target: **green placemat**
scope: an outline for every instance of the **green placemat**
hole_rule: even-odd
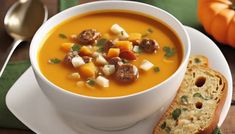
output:
[[[4,73],[3,74],[2,78],[0,78],[0,127],[11,128],[20,128],[25,129],[26,127],[10,113],[5,104],[5,96],[9,89],[25,70],[30,66],[30,62],[28,61],[23,61],[19,62],[13,63],[8,64]],[[163,9],[169,12],[175,16],[177,18],[185,25],[191,26],[195,28],[200,28],[200,24],[198,21],[196,13],[197,5],[197,0],[138,0],[136,1],[145,2],[154,5]],[[79,0],[59,0],[59,9],[60,11],[65,9],[74,5],[77,5]]]
[[[15,116],[11,114],[11,113],[8,109],[5,102],[5,97],[7,93],[10,88],[21,75],[30,65],[30,63],[27,59],[27,61],[22,61],[13,63],[9,63],[6,68],[1,78],[0,79],[0,127],[9,128],[26,128],[19,120],[15,118]]]

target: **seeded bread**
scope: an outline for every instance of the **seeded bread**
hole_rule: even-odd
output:
[[[207,57],[206,57],[202,55],[192,55],[191,57],[190,55],[188,67],[191,67],[196,65],[197,66],[209,67],[208,66],[208,61]]]
[[[153,130],[153,134],[211,134],[216,127],[218,122],[221,111],[224,104],[227,93],[227,82],[223,75],[218,72],[213,70],[206,67],[198,66],[193,66],[188,68],[183,81],[174,100]]]

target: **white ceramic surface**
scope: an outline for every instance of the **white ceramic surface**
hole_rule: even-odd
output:
[[[159,116],[163,113],[165,106],[171,102],[182,80],[185,73],[190,52],[190,44],[188,35],[183,26],[178,20],[168,13],[156,7],[141,3],[128,1],[103,1],[99,2],[95,2],[86,4],[71,8],[56,15],[47,21],[37,32],[32,40],[30,48],[30,58],[36,78],[43,92],[49,99],[52,103],[65,118],[69,122],[76,128],[76,122],[81,120],[94,127],[109,130],[125,128],[147,117],[156,111],[158,111]],[[62,21],[67,19],[73,16],[93,11],[102,10],[116,10],[114,9],[123,10],[127,10],[139,12],[147,14],[160,20],[176,31],[183,45],[184,50],[182,62],[176,72],[163,82],[147,90],[126,96],[118,97],[104,97],[102,98],[90,97],[72,93],[62,89],[49,81],[44,77],[40,71],[37,61],[37,53],[42,44],[41,42],[49,31],[51,29]],[[162,103],[155,103],[160,102]]]
[[[6,102],[9,109],[15,116],[27,126],[35,132],[39,134],[102,134],[151,134],[152,129],[155,123],[157,118],[157,114],[154,114],[146,119],[141,121],[134,126],[120,131],[106,131],[102,131],[91,128],[81,123],[79,123],[76,129],[71,128],[64,119],[60,117],[44,95],[41,91],[34,77],[33,72],[31,66],[18,80],[12,87],[9,91],[6,97]],[[192,44],[192,54],[201,54],[207,56],[209,60],[209,65],[214,69],[220,72],[225,76],[228,81],[228,93],[225,104],[222,111],[218,125],[220,126],[223,122],[229,110],[232,97],[232,79],[230,70],[228,65],[223,55],[217,46],[207,37],[198,31],[188,27],[186,27],[190,37]]]

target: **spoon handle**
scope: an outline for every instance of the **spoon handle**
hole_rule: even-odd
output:
[[[5,53],[5,54],[2,58],[1,56],[0,63],[0,77],[1,77],[6,66],[11,56],[15,49],[22,41],[23,40],[14,40],[14,41],[10,47],[9,47]]]

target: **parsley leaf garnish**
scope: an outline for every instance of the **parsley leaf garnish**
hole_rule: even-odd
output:
[[[101,52],[105,51],[104,50],[104,47],[106,43],[108,40],[103,38],[98,40],[96,45],[99,47],[98,51]]]
[[[50,59],[49,58],[48,63],[53,64],[57,64],[61,62],[61,60],[57,58],[52,58],[54,59]]]
[[[74,44],[71,49],[73,50],[71,51],[79,51],[81,47],[82,46],[78,44]]]
[[[171,48],[167,46],[166,46],[164,47],[163,48],[164,53],[165,51],[165,55],[164,56],[168,58],[174,56],[175,52],[176,52],[174,48]]]
[[[65,34],[61,33],[60,32],[59,37],[63,39],[67,39],[67,36]]]
[[[91,86],[94,86],[95,84],[95,80],[91,79],[89,79],[85,82]]]

